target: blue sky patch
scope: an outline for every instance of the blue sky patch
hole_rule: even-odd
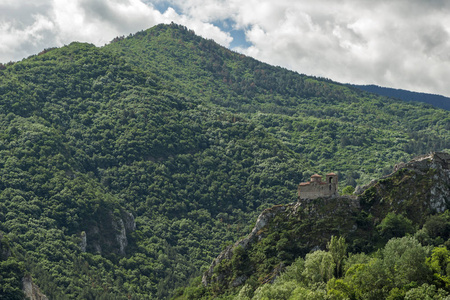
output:
[[[233,20],[229,19],[224,19],[226,20],[221,20],[211,23],[214,25],[220,28],[222,31],[227,32],[233,37],[233,41],[229,44],[231,49],[237,47],[247,48],[253,45],[249,42],[248,42],[246,38],[245,31],[241,29],[235,29],[235,23]]]
[[[232,30],[231,29],[230,34],[233,38],[233,40],[230,44],[230,47],[231,49],[237,47],[247,48],[253,45],[246,39],[245,31],[243,30]]]
[[[151,5],[152,6],[156,9],[162,14],[164,14],[167,10],[170,7],[174,9],[177,14],[181,14],[181,10],[176,5],[172,4],[167,1],[153,1],[145,0],[144,2]]]

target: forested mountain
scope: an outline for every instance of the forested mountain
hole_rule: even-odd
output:
[[[204,270],[223,248],[249,232],[262,209],[296,200],[296,185],[316,172],[337,171],[342,186],[362,184],[389,172],[394,164],[418,154],[450,148],[450,113],[424,105],[409,103],[377,96],[324,79],[311,77],[268,65],[221,47],[212,41],[203,39],[181,26],[173,24],[157,26],[126,38],[122,37],[101,48],[76,42],[58,49],[48,49],[23,61],[0,66],[0,235],[3,252],[0,263],[0,293],[20,299],[20,278],[30,274],[43,293],[52,299],[139,299],[166,298]]]
[[[444,96],[432,94],[413,92],[405,90],[382,87],[374,85],[352,85],[355,87],[365,91],[380,95],[389,97],[399,99],[406,101],[411,101],[422,102],[430,104],[436,107],[445,109],[450,111],[450,98]]]
[[[354,185],[368,182],[373,178],[387,173],[396,162],[408,159],[417,154],[450,148],[445,136],[450,128],[448,113],[417,103],[410,105],[400,101],[363,92],[358,89],[320,78],[311,77],[262,63],[221,47],[211,40],[202,39],[189,30],[172,30],[181,27],[160,25],[149,30],[140,32],[129,38],[119,38],[105,48],[119,54],[134,65],[152,72],[158,76],[164,85],[173,90],[203,101],[215,107],[221,107],[263,127],[292,150],[313,163],[314,169],[324,172],[331,170],[340,171],[341,183]],[[437,129],[429,132],[430,126]]]

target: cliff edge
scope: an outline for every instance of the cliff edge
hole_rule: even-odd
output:
[[[450,206],[450,155],[442,152],[435,152],[414,159],[409,162],[396,165],[392,173],[386,177],[372,181],[369,185],[359,188],[355,196],[322,197],[315,199],[301,199],[297,202],[285,205],[278,205],[263,211],[257,219],[255,226],[248,236],[223,250],[203,275],[202,284],[219,294],[229,289],[233,289],[247,282],[255,286],[272,281],[286,265],[288,265],[298,257],[319,249],[325,249],[326,244],[332,235],[345,237],[348,243],[350,252],[371,252],[379,239],[376,228],[389,212],[403,215],[420,227],[429,215],[443,212]]]

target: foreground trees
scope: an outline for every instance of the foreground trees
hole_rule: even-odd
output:
[[[336,255],[336,249],[332,246],[329,251],[319,250],[307,255],[304,259],[300,257],[278,277],[273,284],[267,284],[259,287],[256,291],[252,291],[249,285],[242,287],[237,295],[230,298],[224,297],[224,299],[250,299],[254,300],[271,299],[287,300],[292,299],[442,299],[450,296],[450,290],[448,272],[450,268],[449,250],[444,247],[437,247],[433,248],[422,246],[413,236],[398,238],[394,238],[388,241],[384,248],[370,255],[364,254],[353,254],[338,256],[343,258],[342,275],[335,276],[337,264],[333,262]],[[346,244],[344,239],[333,237],[330,243],[332,245],[338,243],[342,246]]]

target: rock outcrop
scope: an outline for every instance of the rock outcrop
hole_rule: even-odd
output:
[[[80,235],[80,238],[81,240],[79,244],[80,248],[82,252],[86,252],[87,243],[87,239],[86,232],[84,231],[82,231]]]
[[[252,277],[260,284],[272,281],[283,268],[284,263],[292,262],[296,257],[305,255],[306,253],[324,248],[332,235],[344,236],[355,252],[367,252],[373,250],[368,248],[367,241],[372,239],[378,225],[388,212],[403,214],[416,224],[422,225],[428,215],[442,212],[450,207],[450,154],[436,152],[416,158],[409,162],[396,165],[393,173],[378,180],[374,180],[366,186],[358,189],[356,195],[348,197],[324,197],[316,199],[301,199],[296,203],[275,206],[263,211],[257,220],[255,226],[249,235],[223,250],[203,275],[202,284],[219,293],[240,286]]]
[[[119,219],[112,222],[112,225],[116,233],[115,239],[116,239],[118,246],[117,252],[122,255],[125,255],[125,249],[128,244],[128,242],[124,223],[122,219]]]
[[[23,291],[28,300],[48,300],[47,296],[42,293],[37,285],[35,285],[32,279],[31,275],[26,275],[22,280],[23,287]]]
[[[234,249],[240,246],[247,250],[249,244],[261,239],[260,230],[267,226],[272,218],[276,215],[281,212],[285,212],[289,208],[294,205],[290,204],[288,205],[284,205],[276,206],[272,208],[264,210],[260,215],[257,220],[255,226],[251,232],[247,237],[243,239],[238,241],[233,245],[228,246],[225,250],[221,252],[217,258],[213,261],[210,267],[204,274],[202,277],[202,282],[205,286],[209,284],[209,281],[213,278],[214,268],[218,265],[225,259],[229,260],[232,258]],[[232,285],[237,286],[243,283],[247,279],[246,276],[241,276],[240,278],[236,278]],[[223,281],[223,275],[219,274],[215,281]]]
[[[393,173],[378,180],[372,182],[361,190],[358,194],[362,208],[374,215],[378,215],[382,216],[389,211],[405,214],[410,219],[419,224],[423,223],[424,219],[428,215],[442,212],[450,207],[450,154],[439,152],[434,152],[427,155],[418,157],[406,163],[401,163],[395,166]]]
[[[297,255],[304,255],[314,248],[319,249],[324,249],[331,235],[337,235],[341,231],[350,232],[355,230],[355,217],[360,209],[356,197],[333,197],[313,199],[303,199],[298,202],[285,205],[278,205],[263,211],[257,219],[255,226],[249,235],[224,249],[212,263],[209,269],[203,274],[202,281],[203,286],[214,285],[231,288],[242,285],[254,272],[258,273],[260,284],[272,281],[283,268],[284,262],[293,259]],[[247,252],[258,251],[258,247],[266,247],[264,257],[247,257]],[[239,261],[240,254],[246,256],[241,261],[247,265],[236,273],[231,268],[240,268],[234,261]],[[262,272],[258,265],[268,261],[275,262]],[[318,227],[319,222],[324,225]]]
[[[80,248],[83,252],[88,251],[96,253],[113,253],[121,255],[125,255],[128,242],[127,234],[129,234],[135,230],[136,226],[133,215],[130,213],[125,211],[121,211],[119,216],[115,215],[110,211],[103,211],[100,218],[97,220],[93,220],[88,228],[80,234]]]

